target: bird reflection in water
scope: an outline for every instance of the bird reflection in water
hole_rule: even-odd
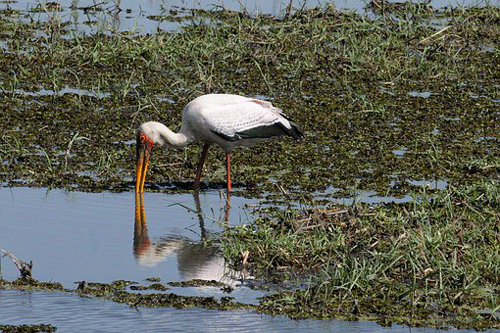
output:
[[[211,280],[219,281],[232,286],[240,284],[241,279],[245,278],[244,273],[230,270],[225,263],[225,261],[220,249],[213,245],[208,245],[204,244],[203,240],[206,236],[206,231],[204,225],[204,218],[198,193],[193,194],[196,208],[196,212],[199,222],[201,238],[199,242],[195,242],[185,237],[179,235],[175,236],[165,236],[151,241],[148,234],[143,198],[143,194],[136,192],[135,201],[135,217],[133,247],[134,254],[140,266],[145,266],[152,267],[167,259],[170,255],[177,255],[178,269],[181,276],[186,281],[194,279]],[[229,200],[225,199],[224,222],[227,224],[230,208]]]

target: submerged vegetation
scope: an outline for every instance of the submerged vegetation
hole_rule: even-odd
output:
[[[492,7],[436,10],[427,5],[388,6],[386,2],[371,2],[377,15],[371,17],[337,11],[331,7],[296,11],[281,18],[224,11],[192,11],[196,19],[175,31],[140,35],[116,32],[85,35],[71,30],[55,11],[48,22],[19,21],[19,13],[9,10],[0,11],[0,183],[5,186],[43,186],[93,191],[133,189],[134,131],[143,120],[158,120],[177,129],[182,108],[189,100],[203,93],[237,93],[269,99],[302,125],[306,138],[300,143],[285,140],[234,151],[234,175],[236,195],[266,196],[267,202],[300,202],[304,209],[264,209],[252,224],[227,229],[221,237],[225,253],[239,269],[247,269],[266,281],[300,280],[299,290],[284,291],[262,298],[258,311],[300,318],[372,319],[386,325],[394,321],[414,325],[470,327],[499,327],[500,219],[500,65],[500,8]],[[155,151],[146,190],[187,190],[193,177],[197,146],[181,151]],[[124,290],[128,284],[99,285],[82,283],[79,293],[120,301],[115,295],[130,294],[129,305],[204,306],[215,308],[246,308],[230,299],[188,299],[172,294],[134,294]],[[219,188],[223,179],[222,151],[211,150],[204,185]],[[355,201],[361,191],[388,197],[414,196],[402,204],[391,203],[372,206]],[[332,197],[355,197],[353,206],[332,204]],[[445,189],[418,185],[443,180]],[[159,283],[144,288],[165,290],[169,288]]]
[[[107,299],[119,303],[125,303],[132,307],[142,306],[151,307],[174,307],[178,308],[195,307],[202,307],[208,309],[229,310],[253,308],[255,306],[235,302],[233,297],[224,296],[219,299],[212,297],[182,296],[171,293],[138,293],[133,291],[166,291],[168,288],[158,283],[152,283],[148,285],[141,285],[136,282],[120,280],[114,281],[110,284],[79,281],[76,290],[64,289],[61,284],[49,282],[40,282],[34,279],[21,278],[14,281],[0,280],[0,290],[46,291],[77,294],[78,296],[88,298],[98,298]],[[195,281],[190,285],[216,285],[216,283],[204,284],[199,281]]]

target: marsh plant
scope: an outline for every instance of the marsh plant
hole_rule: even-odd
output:
[[[239,269],[251,269],[256,273],[284,280],[301,278],[302,286],[293,291],[284,291],[264,298],[259,308],[262,312],[285,313],[295,318],[326,318],[369,319],[389,323],[394,321],[411,325],[451,326],[480,328],[494,326],[500,301],[498,297],[500,264],[499,248],[500,230],[500,188],[497,181],[484,181],[471,186],[454,187],[431,196],[420,193],[412,202],[376,207],[361,205],[351,207],[335,206],[305,210],[298,216],[283,212],[275,214],[275,218],[259,218],[251,225],[238,226],[227,230],[223,239],[226,254]],[[241,254],[244,250],[250,252],[246,266],[241,266]]]

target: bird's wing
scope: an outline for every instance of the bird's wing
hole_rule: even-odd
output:
[[[237,141],[243,139],[252,139],[267,138],[282,135],[293,135],[288,132],[293,132],[292,126],[283,113],[281,109],[275,107],[269,102],[253,99],[248,99],[244,101],[232,104],[221,105],[213,107],[209,107],[204,110],[206,123],[209,130],[228,141]]]

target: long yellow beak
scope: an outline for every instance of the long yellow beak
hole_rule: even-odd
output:
[[[152,140],[144,133],[140,132],[137,136],[136,147],[136,180],[135,193],[143,193],[145,181],[146,174],[153,145]]]

